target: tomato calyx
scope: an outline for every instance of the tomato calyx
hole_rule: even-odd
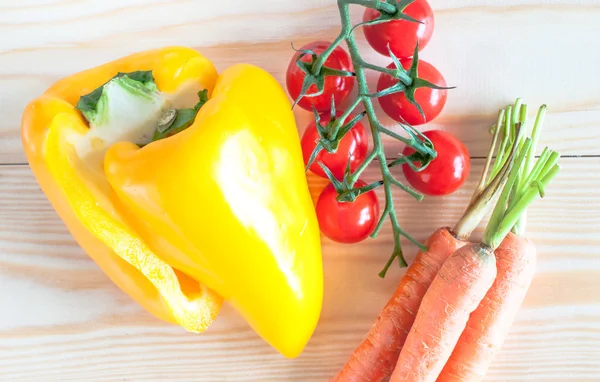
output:
[[[351,173],[349,163],[346,168],[344,177],[341,181],[336,178],[327,166],[320,162],[318,162],[319,166],[321,167],[334,188],[338,195],[336,199],[339,202],[346,202],[351,203],[355,201],[358,196],[373,190],[383,185],[384,181],[382,180],[374,182],[358,188],[354,188],[354,181],[351,180]]]
[[[310,156],[305,167],[305,171],[308,171],[311,166],[315,161],[318,155],[323,149],[329,153],[336,153],[340,142],[349,131],[366,115],[365,111],[357,115],[346,123],[344,123],[346,116],[338,117],[336,115],[335,99],[332,96],[331,107],[331,116],[326,126],[321,125],[321,116],[313,106],[313,110],[315,121],[315,125],[320,138]]]
[[[400,165],[407,164],[412,170],[416,172],[420,172],[426,169],[429,165],[435,158],[428,155],[424,155],[418,152],[415,152],[407,156],[402,156],[394,160],[388,164],[388,169]],[[419,165],[414,164],[419,162]]]
[[[311,49],[297,49],[292,45],[293,50],[301,53],[296,60],[297,67],[305,74],[302,86],[299,95],[294,101],[292,108],[304,97],[310,98],[319,96],[323,94],[325,86],[325,76],[350,77],[355,77],[355,72],[331,68],[318,64],[320,55]],[[307,93],[309,88],[314,85],[318,91],[311,93]],[[311,61],[307,62],[302,60],[307,55],[311,55]]]
[[[451,87],[439,86],[418,76],[419,56],[419,45],[417,41],[409,70],[404,69],[400,61],[388,47],[389,53],[395,68],[390,75],[398,80],[395,84],[389,87],[372,94],[366,95],[373,98],[380,98],[395,93],[404,92],[407,100],[416,107],[422,117],[425,119],[425,114],[421,106],[415,99],[415,93],[418,88],[428,88],[440,90],[447,90],[456,88],[455,86]]]
[[[375,9],[379,11],[380,15],[378,17],[371,20],[362,22],[354,26],[354,29],[360,26],[367,26],[379,24],[395,20],[403,20],[423,24],[421,21],[415,19],[404,12],[406,8],[416,0],[402,0],[398,1],[394,0],[385,0],[377,3]]]
[[[437,157],[437,152],[436,155],[424,154],[418,151],[416,151],[408,156],[402,155],[398,158],[394,160],[386,165],[390,168],[400,165],[406,164],[415,172],[420,172],[426,169],[433,160]],[[424,141],[425,146],[430,147],[432,150],[434,147],[433,143],[425,134],[419,135],[420,139]],[[419,165],[414,164],[419,162]]]
[[[416,107],[423,118],[426,118],[423,110],[419,103],[415,99],[415,93],[418,88],[428,88],[442,90],[454,89],[456,87],[447,87],[439,86],[418,77],[418,70],[419,58],[418,60],[419,44],[417,42],[411,64],[408,74],[413,82],[404,89],[405,95],[408,101]],[[398,59],[397,59],[390,50],[390,54],[396,68],[403,68]]]

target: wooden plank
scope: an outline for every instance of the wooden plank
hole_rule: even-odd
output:
[[[325,299],[321,321],[305,352],[296,360],[285,360],[259,339],[229,305],[206,334],[197,336],[156,320],[136,305],[110,282],[76,244],[41,192],[27,166],[0,166],[0,380],[21,381],[55,380],[68,381],[144,380],[249,381],[325,380],[335,372],[362,338],[393,291],[403,271],[394,268],[385,280],[378,279],[377,273],[391,252],[392,240],[389,228],[385,226],[379,238],[355,245],[336,245],[324,239]],[[564,158],[562,162],[564,170],[547,192],[547,198],[534,204],[530,210],[528,235],[538,244],[539,268],[537,276],[505,346],[497,358],[488,376],[488,381],[594,381],[600,374],[600,300],[599,259],[596,252],[600,242],[600,178],[590,176],[600,166],[600,158]],[[472,174],[465,187],[450,197],[425,199],[420,205],[398,191],[395,198],[402,223],[421,241],[438,226],[452,224],[459,217],[484,161],[474,160]],[[310,175],[311,190],[316,195],[325,182]],[[375,168],[369,168],[365,180],[374,180],[378,174]],[[406,244],[405,249],[412,259],[414,247]]]
[[[187,45],[197,48],[215,62],[219,70],[238,62],[248,62],[265,67],[283,84],[285,70],[291,55],[290,41],[299,45],[314,39],[334,39],[340,23],[336,7],[326,0],[286,1],[260,1],[230,0],[225,8],[220,2],[150,1],[134,0],[125,5],[117,0],[98,2],[93,4],[55,0],[31,0],[18,5],[0,6],[0,36],[19,36],[0,39],[0,113],[0,163],[25,163],[19,137],[20,118],[25,105],[59,78],[139,50],[174,44]],[[518,96],[524,97],[533,107],[546,102],[550,111],[546,128],[553,146],[565,155],[600,154],[600,102],[596,94],[600,86],[600,77],[596,75],[600,54],[591,40],[580,36],[600,36],[600,7],[597,0],[513,0],[500,3],[493,0],[433,0],[432,5],[436,13],[436,32],[430,44],[422,53],[423,58],[435,64],[445,76],[449,84],[458,86],[450,95],[444,112],[429,128],[444,128],[455,134],[466,143],[473,156],[484,156],[487,129],[495,119],[495,111]],[[386,59],[369,50],[362,33],[356,33],[367,60],[386,65]],[[310,113],[296,110],[299,130],[303,130]],[[393,157],[403,148],[399,145],[391,145],[388,153]],[[353,9],[354,19],[360,20],[359,7]],[[391,120],[381,117],[391,127]],[[570,59],[576,51],[577,60]]]

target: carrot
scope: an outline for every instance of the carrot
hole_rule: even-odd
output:
[[[403,344],[414,319],[422,298],[440,268],[447,258],[457,249],[465,245],[465,241],[457,239],[448,228],[439,228],[429,238],[426,243],[428,250],[420,251],[402,279],[393,295],[381,312],[378,318],[365,339],[352,354],[348,361],[332,381],[356,382],[369,381],[380,381],[386,377],[392,372]]]
[[[448,361],[437,380],[439,382],[479,381],[484,377],[493,358],[501,347],[524,298],[535,273],[536,250],[532,242],[521,236],[509,233],[495,252],[497,271],[496,280],[476,310],[472,313],[462,334]]]
[[[502,191],[481,243],[464,246],[449,257],[442,267],[424,296],[415,320],[399,356],[396,368],[391,377],[391,382],[406,381],[432,382],[436,380],[452,353],[471,315],[479,305],[496,279],[496,262],[493,252],[499,245],[524,212],[527,207],[559,171],[559,167],[554,163],[548,166],[544,165],[539,178],[524,174],[523,165],[533,142],[529,138],[522,140],[524,122],[526,115],[526,107],[518,99],[515,105],[514,115],[519,115],[518,122],[507,117],[507,123],[512,126],[511,133],[512,141],[510,153],[490,185],[496,184]],[[489,185],[476,199],[481,199],[490,189]],[[513,188],[522,183],[522,187]],[[477,352],[472,346],[471,352]]]
[[[491,248],[477,244],[468,244],[452,254],[444,264],[422,300],[417,316],[399,356],[396,367],[390,381],[435,381],[452,352],[467,322],[470,313],[475,310],[494,281],[496,274],[495,259]]]
[[[439,375],[438,382],[467,381],[481,381],[496,353],[500,350],[535,274],[536,250],[533,243],[521,235],[525,227],[523,214],[495,252],[497,267],[497,276],[494,283],[476,310],[472,313],[462,334],[450,358]],[[552,156],[546,150],[537,165],[533,168],[534,149],[545,113],[545,105],[538,112],[532,135],[532,146],[527,155],[525,171],[530,174],[537,171],[543,172],[542,164],[546,167],[547,163],[543,162]],[[502,206],[498,209],[505,213],[523,192],[529,176],[522,175],[519,182],[515,182],[512,192],[513,198],[507,207]]]
[[[447,228],[440,228],[433,233],[426,242],[427,250],[418,253],[413,263],[408,269],[390,300],[386,304],[375,323],[361,344],[357,347],[341,370],[331,381],[348,382],[358,381],[379,382],[392,373],[402,347],[414,320],[422,299],[434,278],[448,257],[458,249],[467,244],[467,240],[473,230],[479,223],[490,204],[490,198],[483,197],[470,205],[452,231]],[[490,147],[486,168],[491,161],[500,129],[497,129]],[[486,181],[486,171],[484,171],[478,187],[473,198],[483,191]],[[499,126],[505,116],[502,112],[497,122]],[[390,260],[382,272],[384,275],[390,263]]]

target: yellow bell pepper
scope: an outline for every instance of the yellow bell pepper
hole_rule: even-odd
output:
[[[192,49],[174,47],[139,53],[61,80],[27,107],[22,121],[22,139],[30,165],[43,190],[77,241],[115,283],[152,314],[194,332],[203,332],[216,316],[224,298],[238,310],[262,338],[287,357],[295,357],[301,352],[314,330],[321,311],[323,284],[319,231],[305,176],[298,136],[289,100],[280,86],[268,73],[252,65],[241,64],[230,67],[219,76],[211,62]],[[132,142],[118,142],[96,152],[93,138],[89,139],[92,154],[85,155],[78,149],[92,130],[75,106],[80,97],[105,84],[118,73],[150,69],[160,93],[177,95],[187,88],[208,90],[209,100],[200,109],[190,127],[177,134],[140,147]]]

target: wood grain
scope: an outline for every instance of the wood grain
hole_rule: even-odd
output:
[[[351,246],[337,245],[324,238],[325,298],[320,324],[304,353],[296,360],[285,360],[261,340],[229,305],[205,335],[193,335],[154,319],[114,286],[77,245],[38,187],[27,165],[19,139],[20,116],[26,104],[60,78],[136,51],[168,45],[189,45],[203,52],[221,70],[236,62],[249,62],[267,69],[283,84],[292,41],[297,45],[316,39],[334,39],[340,25],[334,0],[241,0],[217,1],[195,0],[102,0],[0,0],[0,259],[0,381],[325,381],[339,368],[370,327],[404,272],[394,268],[384,281],[376,276],[392,249],[391,230],[386,226],[377,239]],[[473,158],[473,172],[465,187],[449,197],[427,199],[420,204],[398,191],[395,197],[401,225],[422,241],[437,227],[455,223],[468,200],[488,146],[488,129],[495,119],[496,110],[520,95],[533,107],[546,102],[549,108],[543,142],[568,157],[562,159],[563,171],[547,192],[548,197],[530,208],[528,235],[539,245],[538,273],[505,346],[490,369],[488,381],[600,381],[600,174],[600,76],[597,71],[600,60],[600,0],[430,0],[436,16],[436,33],[421,57],[439,67],[449,84],[456,85],[441,116],[426,128],[448,129],[466,143]],[[386,65],[385,58],[370,51],[361,32],[356,35],[367,60]],[[298,108],[295,112],[300,133],[310,118],[310,114]],[[310,175],[309,184],[315,197],[325,181]],[[403,147],[388,141],[387,155],[394,158]],[[405,251],[410,262],[416,248],[406,243]],[[365,180],[374,180],[378,172],[369,168]],[[353,18],[360,20],[361,10],[354,7]],[[399,132],[389,119],[382,117],[385,124]]]
[[[265,67],[283,84],[285,69],[292,52],[290,43],[302,44],[313,39],[333,39],[339,30],[339,19],[334,1],[318,0],[286,1],[262,0],[258,1],[230,0],[226,8],[220,2],[188,1],[130,0],[126,5],[116,0],[97,2],[52,0],[25,2],[17,7],[7,0],[0,0],[0,103],[3,117],[0,121],[0,163],[26,163],[19,141],[20,116],[25,105],[59,78],[139,50],[175,44],[193,46],[214,61],[220,71],[236,62],[249,62]],[[497,110],[522,95],[533,107],[546,102],[550,108],[546,131],[554,148],[564,155],[600,154],[600,76],[596,75],[600,54],[596,37],[600,35],[600,0],[559,1],[536,0],[515,0],[499,3],[493,0],[437,0],[431,2],[436,12],[436,34],[421,56],[441,70],[449,84],[458,86],[450,94],[446,108],[440,117],[426,128],[442,128],[452,131],[465,142],[473,156],[485,156],[487,130]],[[357,34],[366,59],[379,64],[387,63],[385,58],[370,50],[361,32]],[[298,109],[296,113],[299,129],[303,129],[311,114]],[[395,156],[401,147],[389,147],[390,156]],[[360,8],[354,8],[355,20],[360,20]],[[388,118],[381,118],[388,126],[394,126]]]
[[[2,166],[0,171],[0,305],[2,312],[0,323],[0,381],[56,380],[67,381],[145,380],[218,381],[230,380],[265,381],[323,381],[332,375],[362,338],[393,291],[403,271],[395,268],[385,280],[378,279],[377,273],[389,254],[392,246],[391,230],[385,226],[379,238],[351,246],[337,245],[324,239],[325,299],[320,323],[305,352],[296,360],[283,359],[257,337],[232,308],[227,307],[207,333],[197,336],[158,321],[142,310],[112,284],[78,247],[39,189],[27,166]],[[600,177],[588,177],[600,164],[600,158],[564,158],[562,174],[548,190],[546,200],[535,202],[530,211],[528,235],[538,244],[539,257],[538,273],[508,340],[489,373],[488,381],[583,381],[598,380],[600,351],[600,291],[598,247],[600,243]],[[455,222],[467,200],[483,161],[474,159],[472,173],[466,186],[450,198],[427,198],[419,205],[404,195],[396,194],[402,223],[421,241],[437,227]],[[310,175],[310,188],[316,195],[324,182]],[[366,179],[375,180],[376,169],[368,169]],[[416,250],[408,244],[404,247],[410,259]]]

